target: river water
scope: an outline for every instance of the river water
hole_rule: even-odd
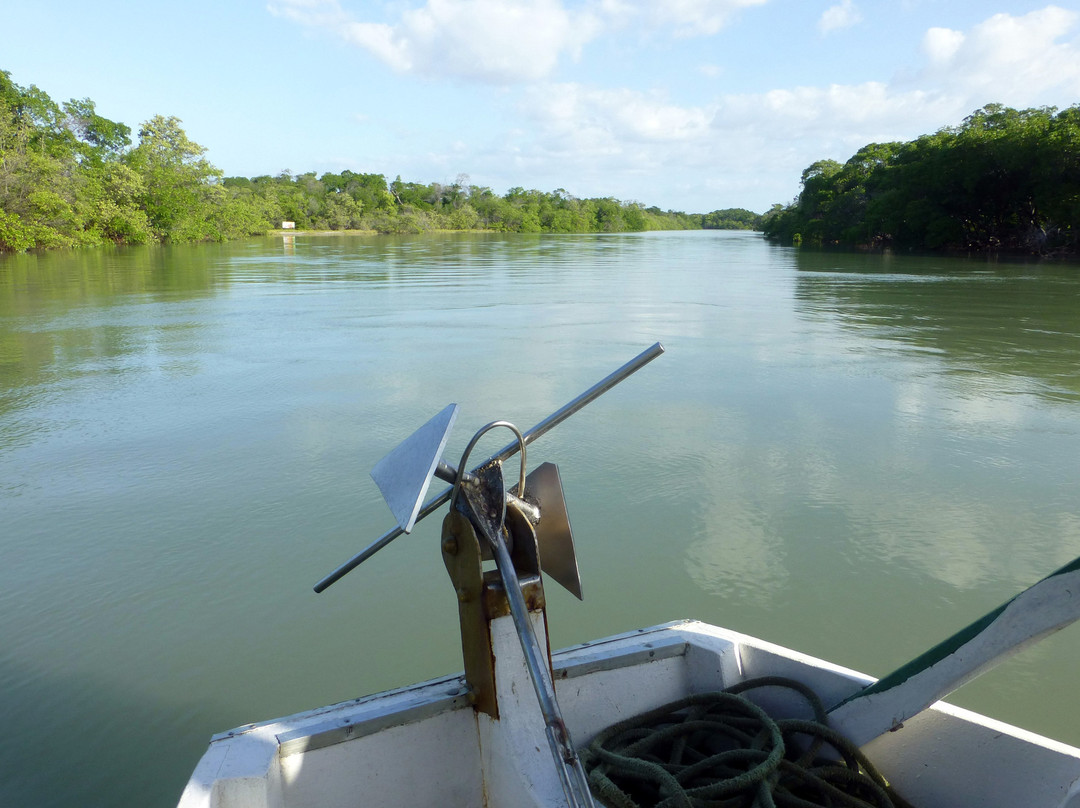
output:
[[[461,669],[455,603],[438,551],[435,516],[319,596],[311,585],[393,525],[368,472],[381,456],[451,401],[462,406],[446,455],[454,464],[474,430],[499,417],[529,427],[657,340],[668,349],[663,356],[531,446],[529,460],[559,462],[578,545],[585,603],[548,584],[554,646],[687,616],[723,625],[881,676],[1080,554],[1080,266],[812,252],[770,245],[752,233],[694,232],[600,236],[277,237],[222,245],[53,253],[0,260],[0,806],[171,806],[214,732]],[[1080,745],[1080,632],[1073,626],[954,693],[951,701]],[[475,457],[486,456],[509,440],[498,432],[482,441]]]

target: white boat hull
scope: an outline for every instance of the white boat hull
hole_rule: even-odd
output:
[[[214,737],[181,797],[180,808],[289,808],[293,806],[411,808],[418,806],[557,806],[566,804],[543,735],[544,727],[526,677],[515,670],[514,655],[521,657],[515,633],[507,618],[491,624],[496,657],[511,661],[496,668],[500,689],[500,721],[472,710],[463,676],[452,676],[237,729]],[[604,727],[693,693],[720,690],[742,680],[767,675],[787,676],[811,686],[827,705],[838,702],[873,681],[869,676],[744,635],[694,621],[681,621],[604,639],[562,651],[552,656],[557,695],[569,730],[579,749]],[[864,751],[904,798],[921,808],[1080,808],[1080,750],[941,702],[864,746]],[[788,707],[783,695],[769,695],[758,701],[771,713],[782,715]]]

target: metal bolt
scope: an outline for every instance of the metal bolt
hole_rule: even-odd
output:
[[[465,603],[470,601],[472,597],[471,593],[463,587],[456,589],[456,591],[459,602]]]
[[[459,549],[457,538],[451,536],[444,539],[442,543],[442,550],[445,554],[453,556],[457,554]]]

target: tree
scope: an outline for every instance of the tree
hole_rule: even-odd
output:
[[[73,230],[70,184],[65,181],[66,157],[70,157],[71,135],[63,126],[61,109],[43,92],[34,86],[23,88],[11,81],[9,73],[0,70],[0,213],[0,250],[23,250],[41,246],[66,246],[73,241],[63,230]]]
[[[127,164],[142,176],[145,186],[141,202],[154,232],[158,238],[175,241],[188,241],[214,238],[214,230],[209,221],[209,206],[213,197],[209,189],[220,180],[222,174],[203,157],[206,149],[188,138],[178,118],[158,115],[143,124],[139,132],[139,145],[125,156]]]
[[[97,114],[95,104],[88,98],[80,100],[72,99],[64,104],[65,125],[81,145],[80,157],[98,162],[118,159],[131,144],[130,127],[107,119]]]

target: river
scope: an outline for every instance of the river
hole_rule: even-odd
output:
[[[0,806],[173,806],[211,733],[461,669],[455,602],[438,553],[438,517],[430,518],[319,596],[311,586],[394,523],[367,473],[381,456],[451,401],[462,407],[446,456],[454,464],[473,431],[495,418],[529,427],[657,340],[668,352],[530,447],[530,466],[548,459],[560,464],[580,557],[585,603],[548,584],[553,646],[690,616],[750,633],[878,676],[886,673],[1080,554],[1080,265],[814,252],[770,245],[753,233],[693,232],[587,236],[275,237],[223,244],[0,256]],[[956,704],[1080,745],[1080,632],[1072,626],[954,693]],[[482,440],[476,458],[505,445],[508,433]]]

